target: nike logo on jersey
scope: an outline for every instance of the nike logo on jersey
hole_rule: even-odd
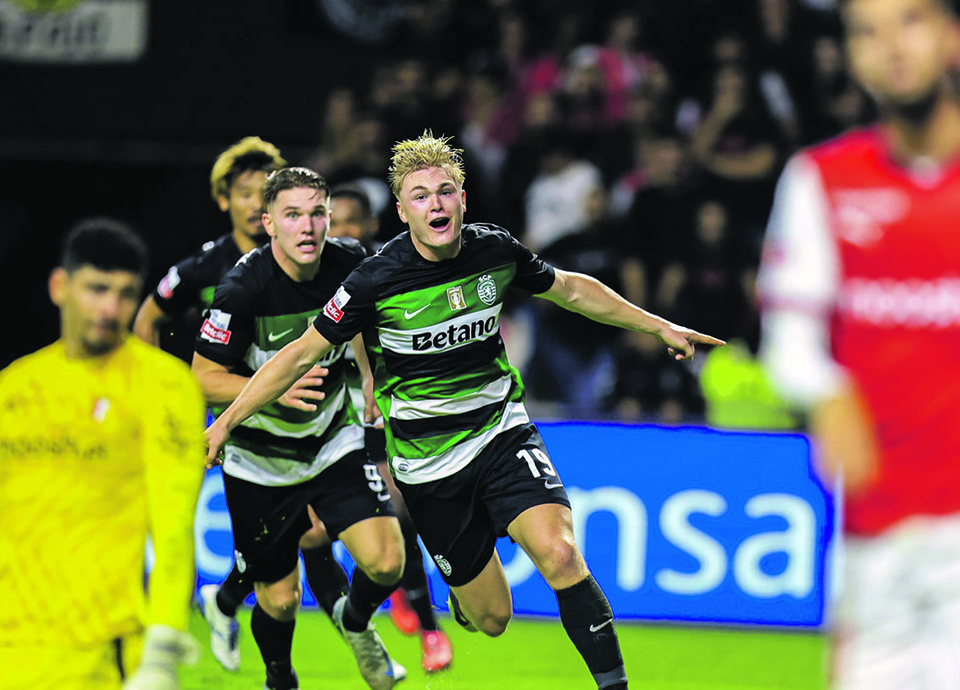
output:
[[[609,619],[604,622],[598,625],[591,624],[589,627],[590,632],[594,633],[613,622],[613,619]]]
[[[290,333],[293,329],[291,328],[277,334],[271,333],[268,334],[268,341],[272,343],[275,342],[286,335]]]
[[[549,480],[545,480],[544,487],[549,490],[550,489],[559,488],[563,486],[560,482],[555,483],[551,483]]]
[[[408,320],[414,317],[420,313],[424,310],[430,306],[428,304],[415,311],[411,312],[407,310],[404,311],[404,318]]]

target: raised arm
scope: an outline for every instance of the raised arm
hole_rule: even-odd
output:
[[[301,337],[285,346],[259,369],[229,406],[207,430],[208,461],[215,462],[231,431],[244,420],[266,405],[277,400],[321,358],[334,347],[313,327],[309,327]]]
[[[670,353],[680,360],[694,357],[694,344],[724,345],[724,341],[672,323],[646,311],[627,301],[613,290],[591,276],[555,269],[556,278],[550,289],[538,295],[568,310],[585,316],[595,321],[629,330],[651,334],[668,346]]]

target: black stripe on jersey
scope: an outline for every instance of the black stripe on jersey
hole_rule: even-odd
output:
[[[383,348],[382,353],[386,368],[390,375],[405,379],[436,378],[440,379],[455,376],[471,370],[485,366],[496,359],[503,353],[503,342],[498,334],[481,341],[443,352],[418,355],[405,355]]]
[[[329,372],[323,379],[322,385],[318,387],[310,387],[311,390],[317,390],[325,392],[329,398],[333,398],[344,383],[346,370],[343,356],[331,365],[323,365]],[[317,416],[317,411],[301,410],[283,406],[275,402],[264,409],[269,412],[270,416],[277,417],[292,424],[304,424],[309,422]],[[311,403],[319,404],[319,401],[310,400]],[[347,391],[346,396],[350,397]]]
[[[496,422],[503,407],[505,401],[499,401],[464,413],[440,416],[428,419],[406,420],[390,418],[390,427],[394,438],[405,441],[413,441],[430,437],[450,434],[455,432],[480,430],[489,423]]]
[[[312,464],[320,450],[329,439],[331,430],[339,430],[347,413],[347,403],[345,403],[334,417],[326,432],[321,436],[310,435],[302,438],[280,437],[264,430],[238,426],[232,432],[230,441],[238,447],[261,457],[274,457],[307,464]]]

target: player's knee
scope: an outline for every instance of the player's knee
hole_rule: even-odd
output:
[[[281,588],[268,588],[257,593],[261,606],[277,619],[286,620],[295,615],[300,606],[301,600],[301,594],[300,590],[285,587]]]
[[[575,543],[564,539],[558,539],[553,541],[540,551],[538,561],[539,569],[546,580],[552,584],[558,580],[563,581],[571,577],[580,579],[586,569],[581,555]]]
[[[404,566],[404,559],[402,551],[395,552],[391,551],[384,554],[371,564],[365,567],[364,571],[372,581],[380,585],[387,586],[399,583],[403,574]]]
[[[492,637],[497,637],[503,634],[507,629],[512,617],[512,611],[508,610],[500,611],[488,611],[481,615],[477,616],[477,620],[470,619],[478,629],[486,635]]]

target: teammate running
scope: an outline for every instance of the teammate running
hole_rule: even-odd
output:
[[[298,556],[299,537],[312,525],[306,510],[312,506],[332,539],[340,538],[357,564],[349,594],[337,600],[333,612],[336,624],[355,653],[363,677],[374,690],[393,688],[397,673],[369,619],[398,584],[403,568],[403,539],[385,486],[375,464],[366,461],[364,435],[344,382],[344,343],[316,360],[277,402],[238,427],[224,456],[223,475],[233,528],[238,570],[254,582],[257,599],[250,626],[267,668],[267,689],[290,690],[299,686],[290,658],[295,619],[301,596]],[[271,238],[270,244],[245,256],[222,280],[197,340],[193,366],[211,406],[231,403],[255,371],[265,365],[278,350],[308,329],[337,287],[366,254],[354,240],[326,239],[329,216],[329,188],[321,176],[304,168],[285,168],[268,177],[263,189],[264,225]],[[372,384],[360,337],[353,340],[369,385],[369,414],[373,413]]]
[[[396,627],[405,635],[421,634],[421,665],[429,674],[449,667],[452,662],[452,646],[448,637],[441,629],[434,613],[432,597],[415,526],[389,471],[385,449],[382,416],[378,424],[365,426],[367,456],[376,463],[388,487],[404,535],[406,563],[400,587],[389,596],[390,617]],[[349,185],[339,185],[331,191],[331,212],[330,237],[353,237],[372,253],[376,244],[374,238],[378,228],[378,221],[372,210],[368,196],[361,188]],[[357,409],[363,410],[363,399],[359,369],[356,365],[351,348],[347,353],[348,362],[347,383]]]
[[[243,139],[222,152],[215,161],[210,174],[210,193],[222,211],[228,214],[233,229],[214,241],[206,243],[199,251],[172,267],[153,292],[142,304],[134,324],[134,332],[144,341],[179,352],[179,339],[170,327],[190,333],[188,352],[192,358],[195,335],[212,302],[216,286],[243,255],[270,240],[262,224],[262,191],[267,175],[285,166],[286,162],[273,144],[252,136]],[[243,578],[235,564],[223,583],[202,585],[199,592],[199,604],[211,631],[210,640],[212,654],[226,670],[235,671],[240,667],[239,629],[236,617],[237,609],[253,591],[253,582]],[[300,544],[308,583],[320,607],[331,617],[334,603],[349,590],[349,580],[341,565],[334,559],[331,543],[312,511],[314,527],[301,538]]]

